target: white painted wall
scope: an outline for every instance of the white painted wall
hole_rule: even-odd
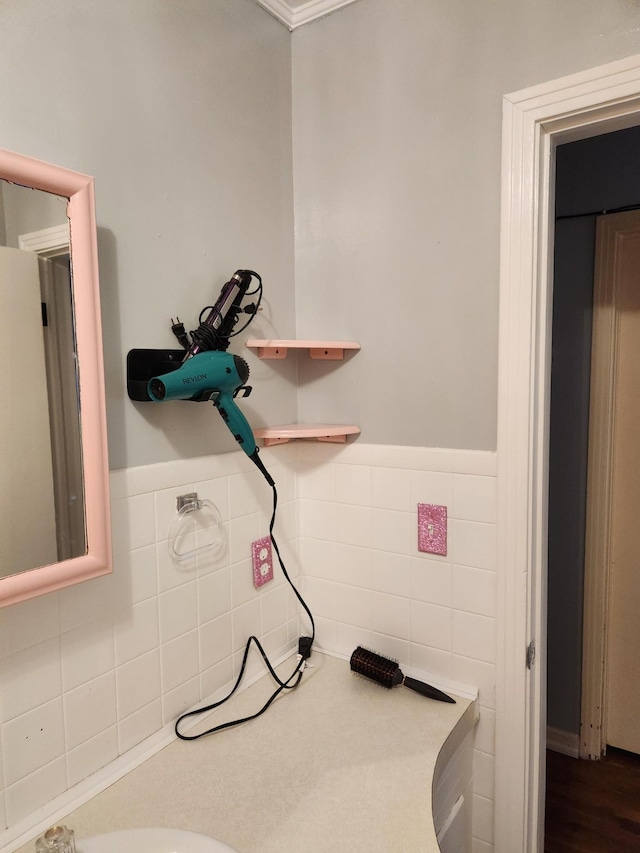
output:
[[[361,424],[363,440],[371,443],[482,449],[496,448],[497,324],[501,126],[501,98],[507,93],[639,51],[638,4],[627,0],[540,0],[534,3],[520,0],[393,0],[365,0],[293,33],[293,99],[297,331],[300,336],[330,335],[361,340],[364,350],[319,389],[313,364],[302,373],[298,407],[302,420],[341,420]]]

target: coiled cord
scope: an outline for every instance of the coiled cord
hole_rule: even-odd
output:
[[[176,736],[182,740],[191,741],[252,720],[263,714],[283,691],[296,688],[302,678],[305,656],[299,655],[296,667],[290,676],[284,681],[278,676],[258,638],[252,635],[247,640],[239,673],[235,683],[229,693],[222,699],[207,706],[184,713],[176,721],[174,728]],[[209,712],[223,704],[234,695],[244,676],[249,653],[252,643],[257,647],[270,674],[278,686],[261,708],[253,714],[245,717],[219,724],[195,735],[187,735],[179,732],[179,725],[185,719]],[[307,615],[311,625],[311,637],[308,644],[310,649],[315,638],[315,624],[311,611],[292,581],[283,562],[273,531],[275,522],[278,498],[275,483],[266,470],[256,454],[252,459],[263,474],[273,491],[273,508],[269,528],[270,538],[284,576]]]

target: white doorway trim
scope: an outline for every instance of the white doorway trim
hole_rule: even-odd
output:
[[[546,720],[546,581],[548,457],[555,145],[640,124],[640,56],[635,56],[504,97],[503,120],[498,427],[498,632],[496,728],[495,853],[535,853],[542,849],[544,809],[544,755]],[[526,647],[535,637],[537,658],[530,672],[525,665]]]

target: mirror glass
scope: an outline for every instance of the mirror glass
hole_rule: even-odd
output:
[[[69,199],[2,180],[0,184],[0,290],[4,309],[0,314],[0,365],[13,365],[19,353],[19,367],[0,371],[0,399],[12,402],[0,409],[0,452],[4,461],[0,489],[0,517],[10,522],[0,528],[0,578],[86,554],[86,540],[80,433],[80,404],[77,375],[69,228],[66,209]],[[32,535],[35,518],[38,534]]]
[[[0,606],[49,592],[111,571],[111,554],[105,409],[93,178],[0,148],[0,289],[3,295],[0,316],[0,451],[2,462],[0,469]]]

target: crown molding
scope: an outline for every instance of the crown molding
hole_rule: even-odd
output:
[[[296,7],[286,0],[256,0],[257,3],[268,11],[291,31],[301,26],[328,14],[352,3],[357,0],[311,0]]]

